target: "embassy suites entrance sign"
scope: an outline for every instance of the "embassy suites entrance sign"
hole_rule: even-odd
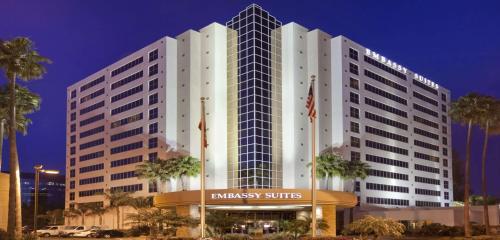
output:
[[[221,199],[302,199],[303,197],[302,193],[298,192],[266,192],[264,193],[250,192],[234,193],[228,192],[230,193],[210,193],[210,198],[214,200]]]

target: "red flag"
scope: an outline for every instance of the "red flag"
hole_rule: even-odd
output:
[[[206,124],[205,120],[204,113],[201,114],[203,114],[200,121],[198,127],[200,131],[201,129],[203,136],[203,138],[202,138],[204,142],[203,143],[204,148],[206,148],[208,147],[208,143],[206,133]]]
[[[312,80],[310,86],[307,100],[306,107],[308,111],[308,115],[310,119],[311,123],[316,117],[315,101],[314,96],[314,80]]]

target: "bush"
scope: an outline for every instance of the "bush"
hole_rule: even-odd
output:
[[[231,234],[227,234],[223,235],[222,239],[225,240],[249,240],[252,238],[249,235],[245,234],[240,234],[235,233]]]
[[[348,225],[344,232],[345,235],[359,235],[363,239],[372,236],[376,239],[382,236],[401,237],[405,230],[404,225],[394,220],[371,216],[368,215],[363,218],[355,221]]]
[[[264,235],[264,239],[269,240],[290,240],[291,238],[290,236],[284,233],[271,233],[273,234],[268,234]]]
[[[142,236],[149,235],[150,231],[150,229],[148,226],[142,225],[140,226],[134,226],[130,229],[126,231],[125,235],[127,236],[136,237]]]

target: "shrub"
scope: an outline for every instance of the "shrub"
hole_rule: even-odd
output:
[[[353,234],[358,235],[363,239],[372,236],[376,239],[382,236],[397,237],[401,237],[405,230],[404,225],[394,220],[390,219],[385,219],[368,215],[363,218],[355,221],[348,225],[344,234],[349,235]]]
[[[269,240],[290,240],[291,238],[290,236],[284,233],[274,233],[272,234],[268,234],[264,235],[264,239]]]
[[[125,232],[126,236],[136,237],[145,235],[149,235],[150,231],[150,229],[148,226],[142,225],[140,226],[134,226],[130,229]]]
[[[223,235],[222,239],[225,240],[249,240],[252,238],[249,235],[245,234],[231,233],[233,234],[227,234]]]

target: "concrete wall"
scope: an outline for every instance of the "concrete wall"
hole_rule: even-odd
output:
[[[6,230],[7,228],[8,209],[8,205],[9,179],[9,174],[4,173],[0,173],[0,229]]]

